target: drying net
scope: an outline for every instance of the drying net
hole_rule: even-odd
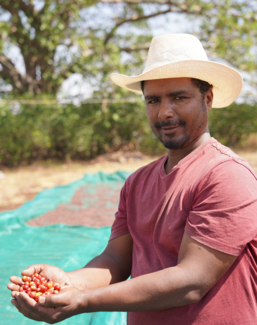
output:
[[[108,241],[110,234],[110,226],[114,219],[114,214],[117,209],[120,190],[129,173],[125,172],[119,172],[112,174],[88,174],[79,180],[66,186],[57,187],[43,191],[36,196],[34,200],[26,203],[16,210],[0,213],[0,256],[1,260],[0,269],[0,325],[25,325],[37,323],[22,316],[10,302],[11,298],[10,292],[6,287],[9,282],[10,275],[20,275],[21,271],[25,269],[28,265],[42,263],[54,265],[66,271],[70,271],[82,267],[94,257],[102,252]],[[61,322],[66,325],[76,324],[91,325],[121,325],[126,324],[126,313],[116,312],[99,312],[79,315]],[[36,324],[46,324],[42,322]]]

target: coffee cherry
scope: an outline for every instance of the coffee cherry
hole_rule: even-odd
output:
[[[29,295],[29,297],[33,299],[37,302],[38,302],[38,300],[41,295],[46,296],[52,294],[57,294],[61,290],[61,286],[57,283],[53,283],[52,279],[47,279],[39,274],[36,273],[31,276],[33,277],[24,276],[22,277],[22,281],[20,286],[19,287],[19,292],[24,292]]]
[[[47,284],[46,282],[46,286],[49,290],[50,289],[53,287],[53,283],[52,282],[48,282]]]
[[[40,295],[36,296],[35,296],[34,300],[37,302],[39,302],[39,299]]]
[[[47,291],[47,287],[46,286],[42,284],[42,285],[39,286],[41,292],[43,292],[43,293]]]
[[[35,291],[31,291],[29,294],[29,295],[33,300],[35,298],[36,292]]]
[[[54,287],[55,290],[60,291],[61,290],[61,286],[56,284]]]

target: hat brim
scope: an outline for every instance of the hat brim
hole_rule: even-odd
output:
[[[174,62],[164,65],[155,68],[138,76],[128,76],[116,73],[111,74],[110,79],[119,86],[126,89],[139,94],[142,94],[141,85],[141,81],[150,80],[187,77],[199,79],[205,81],[213,85],[213,108],[220,108],[228,106],[238,97],[241,92],[243,85],[242,75],[234,69],[219,63],[210,61],[194,60],[184,60],[182,61]]]

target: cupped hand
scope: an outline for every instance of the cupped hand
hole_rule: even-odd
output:
[[[15,292],[15,298],[11,302],[19,311],[21,313],[28,318],[38,321],[43,321],[50,324],[54,324],[72,316],[82,313],[85,306],[85,302],[83,292],[74,287],[70,286],[72,287],[67,287],[57,294],[50,295],[39,298],[39,303],[37,303],[26,294],[24,293]]]
[[[22,271],[22,276],[31,276],[36,273],[37,273],[46,278],[46,279],[50,279],[54,282],[55,282],[59,283],[62,288],[67,286],[71,286],[73,285],[67,273],[57,267],[45,264],[36,264],[38,265],[33,265],[29,266],[26,270]],[[11,283],[10,283],[6,286],[12,291],[18,291],[19,287],[22,283],[22,277],[12,276],[10,278]]]

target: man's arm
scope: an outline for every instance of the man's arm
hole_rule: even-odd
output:
[[[132,279],[128,281],[113,285],[83,292],[84,298],[84,311],[112,311],[116,310],[125,311],[134,311],[157,310],[165,309],[189,304],[198,302],[213,286],[228,269],[236,259],[236,256],[229,255],[210,248],[192,239],[188,235],[184,234],[179,254],[177,266],[169,268]]]
[[[35,301],[29,298],[23,293],[16,293],[16,298],[13,302],[20,312],[27,317],[37,320],[47,322],[52,324],[81,313],[101,311],[134,311],[157,310],[165,309],[189,304],[198,302],[212,287],[229,268],[236,259],[236,256],[229,255],[210,248],[192,239],[188,235],[184,234],[179,253],[178,264],[174,267],[172,267],[126,281],[110,285],[114,279],[125,279],[127,276],[126,272],[108,271],[103,282],[96,282],[91,280],[92,289],[84,290],[80,290],[73,288],[61,291],[58,295],[51,295],[39,298],[40,304],[36,304]],[[116,267],[124,260],[115,261]],[[115,260],[119,254],[114,253]],[[94,289],[99,285],[106,285]],[[112,268],[115,264],[111,261]],[[81,278],[81,272],[78,277]]]

